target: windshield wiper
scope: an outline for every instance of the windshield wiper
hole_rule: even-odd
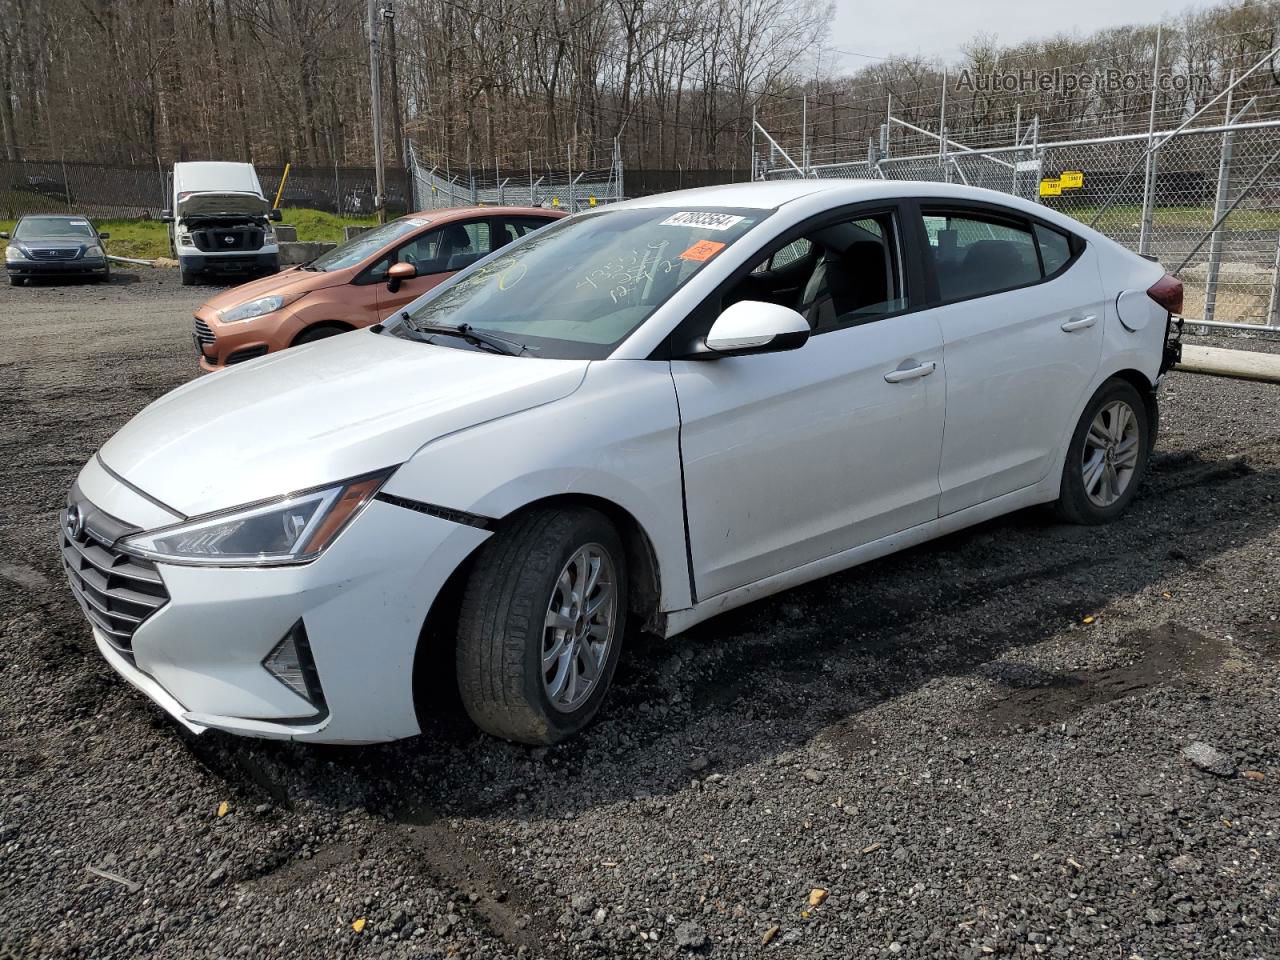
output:
[[[402,312],[401,317],[407,327],[417,333],[459,337],[476,346],[484,346],[497,353],[510,356],[519,356],[530,349],[527,345],[503,338],[477,329],[466,323],[456,325],[420,323],[415,320],[406,312]]]

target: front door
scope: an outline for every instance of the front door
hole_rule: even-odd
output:
[[[397,311],[446,280],[456,272],[488,254],[492,250],[490,223],[486,217],[472,220],[450,223],[426,232],[403,244],[371,270],[370,277],[379,277],[378,308],[380,319],[386,320]],[[386,271],[395,262],[412,263],[418,271],[415,277],[401,282],[397,290],[391,291],[385,283]]]
[[[796,307],[808,316],[815,333],[799,350],[705,361],[674,360],[671,365],[678,398],[691,556],[698,598],[702,600],[937,518],[938,479],[946,390],[941,333],[932,310],[908,310],[899,240],[892,213],[846,221],[813,233],[805,256],[812,272],[805,284],[796,285]],[[759,274],[746,285],[761,299]]]

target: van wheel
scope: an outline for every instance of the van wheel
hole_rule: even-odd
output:
[[[198,276],[196,273],[183,269],[181,272],[181,282],[183,286],[189,286],[196,285],[198,281]]]
[[[464,590],[458,620],[457,674],[460,696],[471,719],[487,733],[513,741],[532,744],[553,744],[580,730],[594,717],[605,697],[619,657],[626,621],[626,557],[620,538],[611,523],[595,510],[573,507],[532,511],[500,530],[480,549]]]
[[[293,341],[293,345],[300,345],[317,341],[348,332],[345,328],[333,326],[313,326],[302,331]]]
[[[1074,523],[1095,525],[1113,521],[1120,516],[1133,498],[1145,472],[1150,449],[1150,424],[1146,405],[1135,388],[1124,380],[1112,379],[1102,385],[1086,407],[1074,432],[1067,453],[1059,499],[1055,506],[1060,517]]]

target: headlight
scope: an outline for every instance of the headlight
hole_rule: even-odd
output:
[[[220,311],[218,315],[219,320],[224,323],[234,323],[258,317],[273,312],[282,308],[286,302],[285,298],[280,295],[272,295],[252,300]]]
[[[8,245],[6,248],[6,261],[9,262],[23,261],[28,259],[23,251],[18,247],[14,245]]]
[[[87,258],[101,258],[105,256],[103,249],[101,246],[94,244],[85,248],[83,256]]]
[[[265,566],[300,563],[316,558],[374,496],[394,467],[338,483],[235,509],[132,536],[121,543],[122,550],[144,558],[177,564],[228,566]]]

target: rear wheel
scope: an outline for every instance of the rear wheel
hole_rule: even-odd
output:
[[[1116,519],[1125,509],[1134,496],[1146,469],[1150,446],[1150,423],[1146,405],[1136,389],[1124,380],[1112,379],[1103,384],[1086,407],[1076,428],[1067,453],[1057,511],[1065,519],[1080,524],[1102,524]]]
[[[487,733],[518,742],[543,745],[558,742],[583,728],[598,711],[612,679],[622,642],[627,611],[625,552],[614,526],[597,511],[574,507],[530,512],[493,536],[478,555],[465,588],[459,613],[457,675],[461,699],[472,720]]]

